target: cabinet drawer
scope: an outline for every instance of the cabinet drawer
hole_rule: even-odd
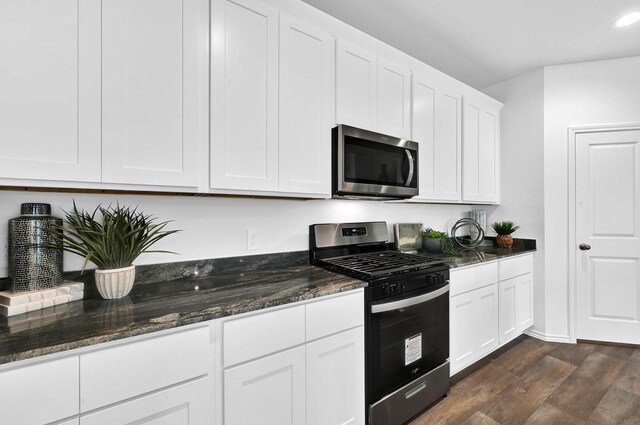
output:
[[[81,417],[80,425],[131,424],[141,424],[152,425],[169,424],[174,425],[207,424],[213,423],[213,405],[210,395],[211,384],[209,378],[202,378],[197,380],[125,402]]]
[[[453,296],[473,290],[498,282],[498,264],[495,262],[461,269],[452,269],[450,273],[450,296]]]
[[[263,313],[225,322],[223,326],[223,364],[227,367],[300,344],[305,343],[305,305],[299,306]]]
[[[78,356],[25,367],[0,373],[0,387],[2,391],[2,396],[0,400],[1,414],[1,423],[21,425],[49,423],[78,414],[78,406],[79,392],[78,383],[79,377]]]
[[[362,292],[352,294],[333,298],[310,303],[306,305],[306,340],[312,340],[358,326],[364,324],[364,296]]]
[[[499,279],[500,281],[512,278],[524,274],[533,272],[533,255],[528,255],[499,261]]]
[[[201,328],[107,349],[80,356],[81,411],[84,412],[140,395],[204,375],[209,373],[212,351],[209,341],[210,335],[208,327]]]

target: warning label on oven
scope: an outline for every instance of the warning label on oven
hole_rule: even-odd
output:
[[[422,334],[418,334],[406,339],[405,340],[405,366],[418,360],[422,358]]]

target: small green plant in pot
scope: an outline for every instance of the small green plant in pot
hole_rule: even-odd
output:
[[[150,250],[151,246],[163,238],[179,231],[177,230],[164,231],[168,221],[157,223],[155,217],[143,213],[136,208],[124,207],[119,205],[106,207],[98,206],[92,213],[78,210],[74,201],[73,210],[66,212],[63,225],[54,229],[57,238],[63,241],[63,250],[82,256],[85,260],[82,270],[83,272],[88,262],[93,262],[97,267],[95,274],[96,285],[101,296],[106,299],[122,298],[131,291],[135,277],[134,260],[143,253],[159,252],[168,253],[173,252],[158,250]]]
[[[500,222],[494,222],[492,225],[493,230],[497,233],[496,242],[497,245],[502,248],[510,248],[513,244],[513,237],[510,235],[520,228],[513,221],[502,221]]]
[[[447,235],[443,232],[428,228],[420,233],[423,239],[423,246],[427,251],[432,252],[442,252],[441,238]]]

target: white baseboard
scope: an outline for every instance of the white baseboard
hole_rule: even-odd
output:
[[[526,330],[525,334],[538,339],[542,340],[546,342],[550,342],[567,343],[573,344],[577,343],[567,335],[560,335],[546,334],[534,329]]]

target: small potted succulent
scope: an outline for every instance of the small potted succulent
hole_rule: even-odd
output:
[[[502,221],[500,222],[494,222],[492,225],[493,230],[497,233],[496,242],[497,246],[503,248],[510,248],[513,244],[513,237],[510,235],[520,228],[513,221]]]
[[[423,239],[423,246],[427,251],[439,253],[442,252],[442,247],[441,238],[447,233],[428,228],[420,233]]]
[[[134,260],[142,253],[158,252],[171,253],[170,251],[150,250],[151,246],[163,238],[179,231],[178,230],[164,231],[164,227],[170,222],[155,223],[156,218],[145,214],[136,208],[124,207],[119,205],[106,207],[99,206],[91,213],[78,210],[74,201],[73,209],[65,214],[64,223],[54,229],[57,238],[63,242],[63,250],[82,256],[85,260],[82,270],[83,272],[88,262],[93,262],[97,267],[95,274],[96,285],[101,296],[106,299],[124,298],[131,291],[135,277]]]

